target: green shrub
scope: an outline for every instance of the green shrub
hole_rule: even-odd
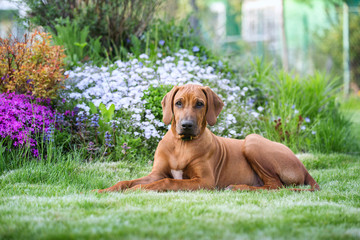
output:
[[[335,101],[336,93],[340,90],[336,80],[329,80],[323,74],[317,73],[311,76],[304,77],[288,74],[284,72],[270,74],[269,76],[263,79],[268,89],[268,104],[265,108],[267,109],[261,128],[265,136],[270,139],[283,143],[296,152],[306,151],[325,152],[323,153],[336,152],[352,152],[357,144],[355,139],[351,131],[351,122],[339,110],[339,106]]]
[[[52,0],[48,1],[27,0],[23,1],[29,6],[28,19],[33,23],[48,28],[57,35],[59,34],[57,25],[61,25],[66,26],[66,22],[61,21],[64,19],[68,19],[78,25],[78,29],[82,30],[88,27],[90,39],[96,40],[100,38],[101,45],[106,48],[108,54],[111,58],[116,56],[115,49],[119,46],[124,46],[129,49],[128,41],[133,35],[139,37],[143,35],[152,19],[157,8],[161,4],[162,0],[123,0],[105,1],[101,0],[87,1],[66,1]]]
[[[100,41],[101,35],[95,39],[90,37],[89,32],[89,27],[85,26],[82,30],[79,26],[76,21],[71,22],[68,18],[57,24],[56,23],[55,28],[57,33],[53,39],[56,45],[60,45],[64,46],[66,56],[65,60],[68,66],[72,67],[77,66],[79,62],[84,62],[90,60],[94,64],[100,66],[104,61],[102,55],[105,51],[101,45]]]

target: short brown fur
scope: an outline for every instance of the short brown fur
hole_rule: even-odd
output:
[[[243,190],[278,189],[285,186],[296,185],[310,185],[312,189],[287,188],[294,191],[312,191],[320,189],[318,184],[310,175],[302,163],[289,148],[282,144],[271,141],[255,134],[251,134],[243,140],[229,139],[216,136],[206,127],[207,123],[214,126],[223,106],[223,102],[210,88],[197,85],[185,85],[180,87],[176,86],[162,100],[163,112],[163,121],[167,124],[171,123],[171,128],[159,143],[154,158],[154,163],[152,171],[148,176],[130,181],[121,181],[111,187],[97,191],[102,192],[119,191],[129,189],[139,189],[161,191],[176,190],[220,189]],[[174,179],[173,172],[181,173],[183,179]]]

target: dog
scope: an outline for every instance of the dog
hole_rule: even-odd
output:
[[[244,140],[240,140],[216,136],[207,128],[207,124],[213,127],[224,105],[220,97],[208,87],[189,84],[181,86],[176,86],[162,99],[163,121],[166,125],[171,124],[170,129],[159,143],[155,153],[152,171],[149,175],[138,179],[127,181],[121,181],[112,186],[97,192],[107,192],[137,189],[159,191],[169,191],[211,189],[249,190],[275,190],[286,186],[305,185],[312,186],[306,189],[298,188],[286,188],[293,191],[309,191],[320,190],[319,186],[308,172],[303,164],[287,146],[271,141],[257,134],[248,135]]]

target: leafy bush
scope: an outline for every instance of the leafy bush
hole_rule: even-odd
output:
[[[62,24],[56,24],[55,28],[58,34],[54,36],[54,42],[58,45],[64,46],[65,51],[66,55],[66,63],[68,67],[78,66],[79,62],[84,62],[90,60],[93,64],[97,65],[101,65],[105,59],[102,55],[105,51],[101,45],[100,40],[100,36],[95,39],[90,37],[89,32],[89,27],[87,26],[82,29],[80,29],[78,25],[75,21],[71,22],[68,18],[64,20]]]
[[[62,23],[59,20],[68,18],[71,22],[75,22],[79,29],[84,29],[88,27],[90,37],[95,40],[99,38],[102,46],[106,48],[110,57],[114,57],[115,53],[114,49],[121,45],[129,47],[127,41],[133,36],[140,37],[146,29],[152,18],[158,6],[161,4],[162,0],[123,0],[105,1],[101,0],[89,1],[64,1],[54,0],[48,1],[26,0],[24,2],[28,5],[30,9],[28,13],[30,21],[37,25],[43,26],[51,29],[52,32],[58,35],[56,25]]]
[[[62,88],[62,82],[66,77],[64,74],[64,65],[63,60],[65,56],[63,53],[63,49],[59,46],[51,46],[50,43],[51,35],[45,33],[35,32],[28,39],[28,35],[24,35],[24,41],[20,42],[15,39],[11,39],[11,34],[8,39],[0,38],[0,90],[3,91],[15,92],[19,94],[31,94],[36,97],[40,97],[44,98],[56,96],[58,90]]]
[[[48,100],[35,99],[34,97],[25,95],[20,95],[13,93],[8,94],[3,92],[0,96],[0,137],[12,143],[13,147],[25,147],[31,150],[32,154],[37,157],[39,156],[38,143],[39,137],[43,135],[50,137],[49,135],[55,125],[55,112],[51,109],[49,107],[40,105],[42,103],[49,104]]]
[[[339,112],[339,107],[336,103],[335,98],[339,88],[334,80],[331,81],[321,74],[317,73],[312,76],[303,77],[295,76],[282,72],[276,73],[269,73],[263,80],[267,87],[268,91],[268,105],[265,106],[266,112],[262,124],[263,134],[268,138],[285,144],[295,151],[344,152],[351,152],[357,144],[354,137],[351,132],[351,122]]]

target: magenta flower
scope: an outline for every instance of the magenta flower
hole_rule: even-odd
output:
[[[12,93],[2,93],[0,96],[0,138],[10,138],[14,147],[30,146],[32,152],[35,157],[38,157],[38,151],[36,148],[37,144],[36,137],[43,133],[48,131],[51,125],[54,125],[55,112],[48,106],[39,105],[44,104],[48,105],[50,102],[49,98],[44,100],[40,99],[35,99],[31,96]]]

